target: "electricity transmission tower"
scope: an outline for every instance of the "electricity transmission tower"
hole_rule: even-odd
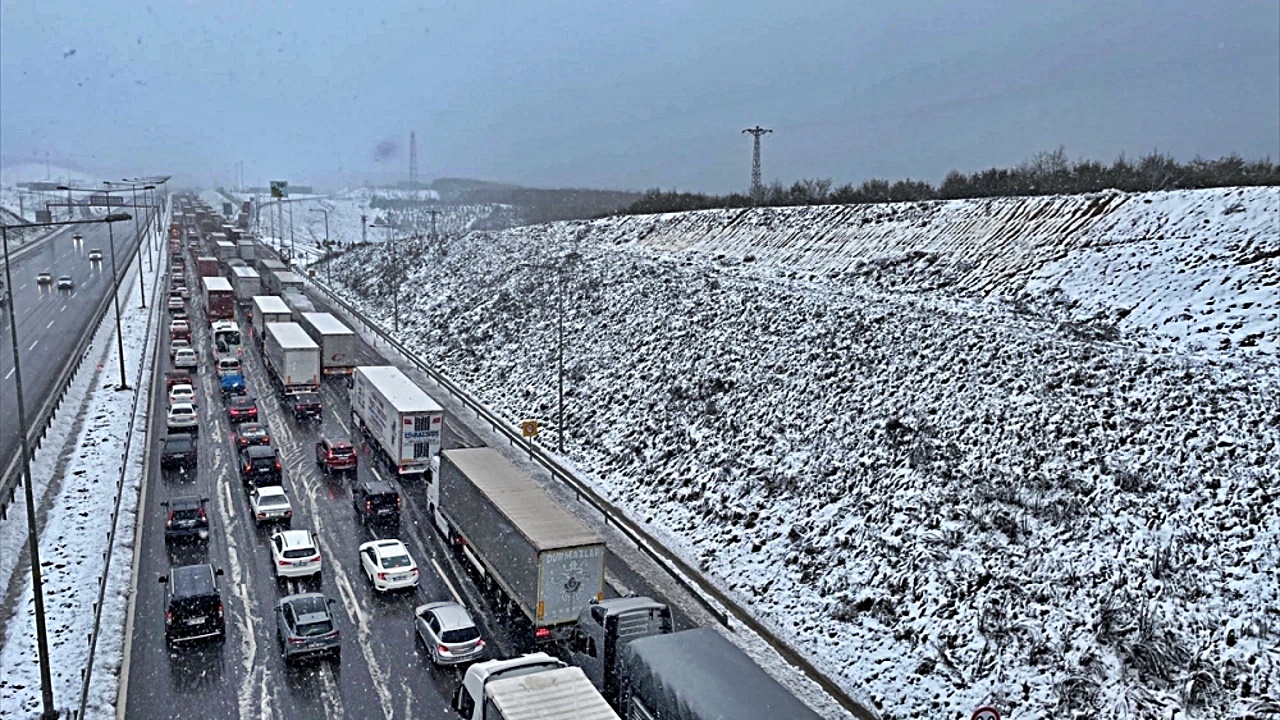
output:
[[[754,203],[758,205],[763,200],[763,190],[761,180],[761,136],[772,132],[772,130],[757,126],[753,128],[744,129],[741,133],[753,135],[754,139],[752,172],[751,195]]]
[[[409,180],[412,188],[416,189],[417,178],[418,174],[418,160],[416,138],[416,132],[411,131],[410,138]]]

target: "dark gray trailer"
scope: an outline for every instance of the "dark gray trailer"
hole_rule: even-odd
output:
[[[736,646],[712,628],[698,628],[675,633],[654,635],[631,640],[622,648],[624,675],[621,679],[620,715],[626,720],[821,720],[820,716],[774,679]]]

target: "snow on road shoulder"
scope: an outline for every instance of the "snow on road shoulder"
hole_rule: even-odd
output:
[[[119,380],[115,325],[109,312],[95,334],[86,364],[51,426],[50,433],[33,459],[32,471],[36,478],[56,478],[55,482],[38,483],[37,505],[42,509],[40,542],[46,616],[56,706],[63,709],[78,707],[83,687],[82,671],[88,666],[88,638],[93,630],[93,608],[105,563],[106,542],[117,496],[123,494],[111,572],[103,610],[90,702],[94,717],[109,713],[118,687],[123,644],[124,607],[127,599],[137,493],[146,434],[143,429],[149,402],[153,357],[147,337],[155,332],[147,318],[159,312],[159,306],[149,302],[146,312],[132,302],[138,297],[136,263],[130,263],[130,273],[120,290],[126,373],[134,391],[115,391]],[[0,652],[0,715],[38,715],[41,696],[32,589],[29,574],[15,585],[19,594],[4,601],[15,604],[16,612],[6,627]],[[0,534],[22,530],[18,548],[25,543],[25,508],[19,500],[9,520],[0,525]],[[143,271],[147,291],[154,287],[156,271]],[[132,433],[128,458],[124,446]]]

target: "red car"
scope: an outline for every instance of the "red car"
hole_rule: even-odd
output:
[[[246,395],[232,396],[228,401],[228,416],[231,424],[257,422],[259,414],[258,408],[255,399]]]
[[[350,442],[327,437],[323,437],[315,444],[316,462],[326,474],[336,471],[355,471],[358,463],[356,452]]]

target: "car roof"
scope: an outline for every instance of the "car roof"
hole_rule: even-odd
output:
[[[194,412],[194,407],[191,403],[185,402],[180,402],[171,404],[171,411],[189,411]]]
[[[285,496],[285,492],[282,486],[262,486],[255,489],[259,497],[274,496]]]
[[[322,441],[332,446],[337,447],[350,446],[351,444],[349,440],[345,439],[339,439],[327,436],[322,436]]]
[[[176,350],[177,353],[182,353],[195,354],[195,350],[190,347],[181,347]]]
[[[175,597],[187,597],[217,593],[212,566],[207,564],[202,564],[171,568],[171,591]]]
[[[400,540],[392,539],[386,539],[368,542],[364,547],[373,547],[376,551],[378,555],[389,555],[408,554],[407,547]]]
[[[448,601],[427,604],[424,608],[432,611],[440,622],[442,629],[453,629],[475,627],[475,622],[466,609],[457,603]]]
[[[188,433],[167,433],[164,439],[165,443],[193,444],[192,436]]]
[[[362,481],[361,486],[364,491],[369,494],[376,494],[395,493],[396,491],[392,488],[390,484],[383,480],[376,479]]]
[[[206,503],[200,496],[190,495],[171,498],[168,502],[170,510],[179,509],[184,509],[197,508],[202,506]]]
[[[260,422],[243,422],[237,424],[237,432],[243,433],[248,432],[261,430],[262,431],[266,431],[266,426]]]
[[[241,396],[236,396],[230,399],[230,404],[235,405],[243,405],[256,404],[256,398],[246,395],[239,395]]]
[[[255,459],[267,457],[276,457],[276,451],[272,446],[254,445],[245,448],[242,452]]]
[[[170,391],[171,392],[180,388],[186,388],[194,393],[194,387],[192,383],[186,382],[178,382],[173,385]]]
[[[296,615],[301,619],[306,615],[323,613],[326,617],[329,615],[327,598],[321,593],[299,593],[283,597],[280,601],[281,605],[288,604],[292,606]]]
[[[292,529],[276,533],[281,539],[282,543],[286,548],[307,547],[315,547],[310,531],[305,529]]]

